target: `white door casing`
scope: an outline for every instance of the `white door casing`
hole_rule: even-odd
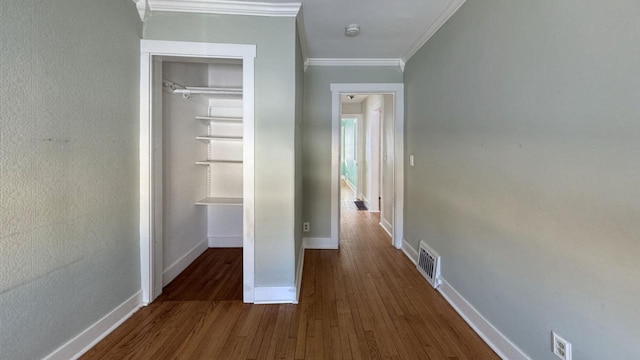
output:
[[[380,83],[360,84],[334,83],[329,86],[332,93],[332,122],[331,175],[331,244],[333,248],[339,248],[340,220],[340,149],[341,109],[340,94],[394,94],[394,118],[393,135],[394,143],[393,158],[394,162],[393,181],[393,225],[392,240],[395,247],[401,250],[403,241],[403,215],[404,193],[404,83]]]
[[[256,55],[256,46],[251,44],[229,44],[150,40],[142,39],[140,45],[140,182],[140,245],[142,301],[145,305],[150,303],[162,293],[162,246],[161,221],[162,197],[157,195],[162,189],[161,171],[162,167],[161,145],[157,142],[158,135],[161,139],[162,130],[154,110],[154,79],[157,75],[154,70],[153,62],[155,57],[162,56],[193,58],[210,58],[241,59],[243,63],[243,282],[243,302],[252,303],[255,295],[254,286],[254,164],[254,63]]]

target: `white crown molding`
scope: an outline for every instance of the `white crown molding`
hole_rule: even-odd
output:
[[[141,13],[141,17],[144,21],[148,16],[149,11],[186,12],[189,13],[206,13],[215,14],[238,15],[263,16],[276,17],[296,17],[301,9],[301,3],[297,2],[284,3],[251,2],[227,0],[131,0],[136,3],[139,13],[143,8],[147,10]]]
[[[405,55],[403,58],[403,62],[407,62],[411,57],[417,53],[424,44],[451,18],[461,7],[467,0],[451,0],[449,4],[438,17],[427,29],[424,33]]]
[[[403,72],[405,63],[402,59],[394,58],[311,58],[308,60],[310,66],[360,66],[383,67],[398,67]]]
[[[150,14],[150,8],[148,0],[132,0],[136,5],[137,10],[141,19],[143,22],[147,20]]]

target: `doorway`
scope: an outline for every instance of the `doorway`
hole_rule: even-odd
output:
[[[374,212],[381,212],[380,224],[391,237],[392,244],[398,249],[402,248],[402,228],[404,185],[404,84],[331,84],[332,98],[332,138],[331,213],[331,237],[334,248],[338,248],[340,240],[341,185],[347,182],[342,178],[348,156],[347,152],[346,131],[342,119],[349,118],[349,112],[354,113],[349,104],[341,101],[347,96],[362,96],[368,99],[360,114],[364,119],[359,122],[356,130],[355,143],[358,162],[357,181],[355,197],[365,203]],[[381,199],[389,199],[387,207]],[[385,115],[393,121],[384,122]],[[389,136],[381,137],[385,132]]]
[[[141,276],[144,304],[149,304],[162,293],[164,269],[163,232],[165,211],[163,193],[163,147],[162,92],[164,87],[187,98],[196,93],[211,93],[222,94],[229,91],[237,93],[237,89],[226,86],[217,87],[189,86],[163,81],[162,60],[209,63],[211,59],[219,59],[218,63],[241,64],[241,104],[239,109],[241,126],[240,133],[218,135],[210,129],[213,123],[238,121],[237,113],[221,114],[211,113],[211,103],[207,113],[196,116],[191,121],[204,121],[208,123],[207,134],[196,134],[191,141],[203,141],[208,144],[204,159],[184,159],[194,166],[200,166],[207,183],[211,184],[211,176],[219,176],[222,171],[211,172],[212,165],[226,168],[225,172],[232,173],[229,184],[237,184],[240,177],[240,188],[213,188],[209,185],[193,187],[203,189],[202,194],[191,196],[190,211],[198,207],[214,208],[213,213],[230,213],[216,210],[218,206],[236,206],[241,221],[242,269],[242,297],[244,302],[250,303],[254,301],[254,217],[254,61],[256,53],[256,45],[245,45],[141,40],[140,109],[140,232]],[[242,148],[235,154],[240,158],[217,158],[211,154],[218,140],[233,141],[242,140]],[[208,233],[208,244],[210,247],[212,235]],[[216,179],[218,184],[224,179]],[[241,195],[236,197],[239,190]]]

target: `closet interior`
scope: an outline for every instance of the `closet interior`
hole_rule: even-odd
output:
[[[243,247],[243,97],[242,60],[208,59],[163,58],[162,63],[162,95],[163,223],[163,286],[169,283],[207,248]]]

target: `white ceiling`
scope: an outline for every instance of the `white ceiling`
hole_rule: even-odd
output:
[[[199,0],[131,0],[135,2],[142,18],[146,19],[151,11],[172,11],[269,16],[295,16],[302,7],[301,14],[298,18],[298,24],[303,26],[301,35],[306,59],[317,60],[316,65],[335,65],[340,63],[334,60],[350,61],[352,65],[404,66],[404,62],[410,58],[449,18],[466,0],[299,0],[295,3],[290,0]],[[345,26],[354,23],[360,24],[361,33],[355,37],[344,36]],[[385,59],[388,63],[367,61],[353,62],[354,59],[364,60]],[[388,60],[400,60],[397,64]]]
[[[309,58],[403,58],[445,10],[451,0],[302,0],[302,6],[308,54]],[[360,24],[361,34],[353,38],[344,36],[345,26],[352,23]],[[270,0],[274,2],[286,2],[286,0]]]
[[[448,8],[456,0],[263,0],[259,2],[282,4],[297,1],[302,2],[302,9],[307,50],[306,56],[312,58],[405,58],[412,48]],[[361,33],[355,37],[344,36],[345,26],[353,23],[360,24]],[[256,0],[238,0],[242,2],[253,2]]]

